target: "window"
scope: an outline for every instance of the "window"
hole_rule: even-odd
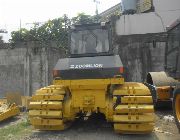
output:
[[[90,30],[76,31],[72,32],[71,37],[71,54],[92,54],[108,52],[109,50],[109,45],[108,30],[100,29],[93,29],[95,30]]]

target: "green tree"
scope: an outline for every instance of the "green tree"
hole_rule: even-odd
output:
[[[72,18],[72,23],[75,24],[84,24],[93,23],[94,21],[95,20],[91,17],[93,16],[87,15],[84,13],[78,13],[78,15],[77,16]]]
[[[13,43],[20,42],[35,41],[39,41],[45,43],[51,41],[55,41],[57,42],[59,47],[67,47],[68,43],[68,26],[72,24],[82,24],[93,23],[94,21],[94,19],[89,15],[84,14],[86,13],[80,13],[75,17],[74,17],[71,19],[68,18],[67,15],[62,16],[62,17],[51,20],[49,20],[43,24],[42,25],[36,24],[34,24],[34,28],[33,26],[30,30],[28,30],[24,28],[20,29],[21,30],[11,32],[11,36],[12,38],[10,41]]]
[[[20,29],[21,30],[11,32],[11,33],[12,40],[10,41],[15,42],[20,41],[24,41],[29,39],[29,31],[27,29],[24,28]]]
[[[11,32],[11,38],[12,36],[11,42],[14,43],[18,42],[37,41],[43,42],[56,41],[60,46],[61,47],[67,46],[67,28],[63,18],[58,18],[56,19],[50,20],[43,24],[44,25],[39,26],[35,24],[34,27],[29,30],[23,28],[17,31],[15,31]]]

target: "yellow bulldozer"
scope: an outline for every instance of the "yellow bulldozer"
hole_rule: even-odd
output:
[[[59,59],[53,70],[53,84],[49,86],[40,89],[36,91],[31,100],[29,106],[29,116],[30,122],[34,127],[35,129],[44,130],[63,130],[69,127],[76,118],[83,117],[87,118],[94,113],[99,113],[103,114],[108,122],[112,122],[115,132],[120,133],[131,134],[148,133],[152,132],[154,125],[154,109],[152,97],[149,88],[142,83],[130,82],[125,82],[123,77],[124,73],[124,68],[119,55],[114,55],[113,50],[112,32],[111,23],[107,22],[107,23],[101,22],[103,23],[97,23],[71,26],[69,33],[69,58]]]

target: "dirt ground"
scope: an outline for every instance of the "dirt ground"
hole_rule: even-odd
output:
[[[143,135],[124,135],[116,134],[113,130],[113,128],[111,123],[107,123],[103,117],[99,116],[99,117],[95,116],[86,121],[80,120],[76,120],[70,128],[64,131],[53,132],[49,131],[39,131],[35,130],[29,125],[26,113],[21,114],[21,115],[1,123],[0,126],[0,140],[33,140],[100,140],[132,140],[130,139],[137,140],[180,140],[180,134],[177,129],[174,119],[172,115],[172,111],[162,110],[164,111],[156,111],[156,124],[154,130],[151,134]]]

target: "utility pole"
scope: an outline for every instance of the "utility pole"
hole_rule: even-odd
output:
[[[22,29],[21,20],[20,18],[20,23],[19,36],[20,41],[21,39],[21,27]]]
[[[95,14],[98,15],[98,4],[100,4],[100,1],[96,0],[94,0],[94,3],[96,3],[96,9]]]

